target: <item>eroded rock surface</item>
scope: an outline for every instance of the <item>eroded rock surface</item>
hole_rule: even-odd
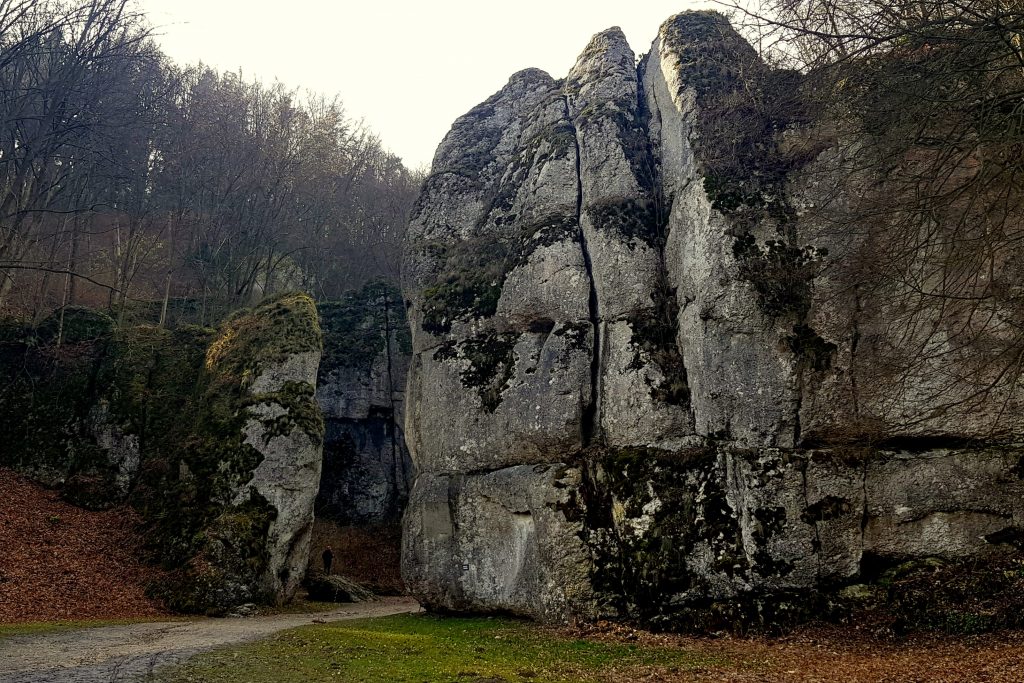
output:
[[[152,589],[175,610],[223,614],[243,602],[282,602],[292,597],[305,571],[322,455],[323,421],[313,394],[321,355],[321,335],[313,299],[300,293],[274,297],[251,309],[235,313],[216,330],[187,326],[177,329],[142,326],[114,329],[105,315],[77,310],[60,354],[33,330],[0,345],[0,362],[6,369],[24,368],[0,395],[5,420],[0,425],[6,444],[0,462],[62,491],[73,503],[99,508],[128,503],[140,511],[149,555],[172,571],[168,579]]]
[[[412,466],[406,446],[404,433],[406,380],[411,356],[410,339],[400,292],[393,285],[370,283],[358,291],[349,293],[343,300],[319,303],[325,350],[318,377],[316,397],[325,419],[324,465],[317,498],[317,515],[344,525],[376,525],[396,523],[405,507],[412,478]]]
[[[1021,389],[998,378],[983,356],[992,336],[957,347],[956,316],[944,319],[938,305],[902,329],[899,287],[885,282],[859,289],[852,264],[863,257],[863,241],[835,230],[821,206],[838,211],[856,189],[841,182],[842,148],[799,108],[758,108],[765,99],[795,97],[801,87],[799,74],[771,71],[720,14],[691,11],[668,20],[640,65],[617,27],[596,35],[563,81],[534,69],[515,74],[503,89],[457,121],[441,145],[409,226],[403,283],[413,336],[406,429],[417,474],[405,520],[404,570],[411,589],[432,607],[477,611],[501,610],[555,620],[577,616],[626,615],[672,626],[713,626],[733,620],[770,620],[805,611],[817,595],[860,581],[879,566],[926,556],[957,560],[1013,553],[1021,528]],[[963,364],[952,374],[936,366],[939,359]]]
[[[263,498],[276,511],[266,530],[267,565],[261,579],[261,592],[280,601],[292,599],[303,578],[310,548],[314,505],[320,480],[323,454],[322,434],[298,427],[291,412],[299,407],[276,401],[273,395],[296,386],[306,387],[308,392],[303,400],[311,402],[321,355],[318,349],[290,355],[281,362],[265,367],[249,389],[250,400],[259,401],[248,408],[250,415],[243,429],[244,443],[255,449],[262,457],[244,488],[233,501],[237,506],[255,493]],[[281,420],[292,421],[288,428],[280,429]]]

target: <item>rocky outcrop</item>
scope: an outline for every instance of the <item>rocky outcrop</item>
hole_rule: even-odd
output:
[[[181,610],[219,613],[246,602],[284,602],[293,596],[304,576],[312,530],[315,498],[322,463],[323,419],[314,396],[323,340],[313,299],[302,293],[271,298],[253,309],[235,313],[221,327],[205,353],[199,385],[186,433],[178,432],[172,444],[188,443],[191,448],[154,453],[133,493],[133,499],[154,521],[149,536],[167,545],[163,558],[180,566],[164,594],[171,606]]]
[[[0,344],[4,366],[18,369],[0,397],[5,414],[3,463],[60,489],[72,501],[94,507],[131,503],[143,516],[150,553],[172,571],[170,580],[152,589],[177,610],[223,614],[233,606],[254,601],[279,602],[292,597],[305,571],[322,455],[323,421],[313,395],[321,353],[321,336],[315,305],[307,295],[278,296],[228,319],[219,329],[87,326],[89,335],[66,335],[63,347],[55,348],[28,327]]]
[[[600,549],[593,575],[603,609],[663,626],[717,630],[741,622],[771,625],[801,617],[822,604],[821,595],[838,586],[872,580],[874,572],[916,558],[939,558],[945,561],[995,557],[1016,551],[1009,539],[1021,527],[1023,480],[1010,475],[1021,456],[1014,450],[899,452],[861,452],[709,449],[680,453],[632,452],[608,454],[591,464],[590,486],[599,508],[612,513],[591,531],[591,544]]]
[[[412,479],[412,466],[404,438],[405,388],[411,352],[408,329],[401,294],[394,285],[371,283],[339,300],[318,304],[325,341],[324,359],[320,366],[316,396],[325,420],[324,464],[317,502],[317,515],[344,525],[370,526],[397,523],[407,502]]]
[[[835,231],[820,206],[837,210],[855,190],[840,173],[842,148],[798,107],[760,105],[799,93],[800,75],[769,70],[723,17],[698,11],[671,18],[639,66],[619,29],[598,33],[562,82],[534,69],[517,73],[499,93],[457,120],[440,147],[410,222],[403,279],[413,335],[406,430],[417,475],[405,520],[404,573],[411,590],[432,606],[447,609],[502,610],[549,619],[615,614],[680,626],[766,618],[813,604],[814,596],[864,579],[880,564],[934,555],[951,561],[1012,553],[1021,529],[1019,447],[1024,438],[1019,387],[1000,378],[983,353],[1007,328],[976,336],[966,345],[937,303],[909,326],[895,282],[859,288],[852,264],[867,257],[860,239]],[[929,348],[926,361],[903,362]]]
[[[557,620],[568,614],[594,615],[594,604],[589,576],[589,554],[583,540],[582,510],[579,505],[580,470],[562,465],[523,465],[475,475],[428,473],[419,475],[405,520],[403,576],[410,589],[428,605],[472,612],[500,610]]]
[[[260,579],[259,592],[278,601],[291,600],[303,578],[310,550],[314,508],[322,467],[323,428],[318,424],[299,424],[297,413],[316,413],[312,392],[315,387],[320,356],[319,349],[290,354],[279,362],[267,365],[248,389],[248,418],[243,428],[244,444],[256,450],[262,457],[251,477],[231,503],[237,506],[258,495],[275,511],[266,533],[267,564]],[[281,401],[278,396],[293,392],[300,394]]]

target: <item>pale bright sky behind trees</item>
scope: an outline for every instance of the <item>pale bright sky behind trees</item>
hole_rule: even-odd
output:
[[[138,0],[156,28],[158,41],[169,56],[182,64],[198,62],[268,82],[278,78],[287,85],[340,96],[350,116],[363,119],[409,167],[426,166],[453,120],[502,87],[512,73],[527,67],[540,67],[559,79],[566,74],[593,34],[614,25],[622,26],[635,53],[647,52],[661,22],[679,11],[712,5],[696,0],[516,0],[505,2],[474,0]]]

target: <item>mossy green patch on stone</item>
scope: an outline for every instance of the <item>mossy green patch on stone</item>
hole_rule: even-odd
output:
[[[490,234],[450,244],[429,244],[429,252],[437,265],[432,284],[423,289],[423,329],[433,334],[443,334],[449,331],[454,322],[491,317],[496,313],[505,280],[513,269],[524,264],[538,248],[576,237],[578,230],[576,218],[557,214],[523,223],[500,234]]]
[[[271,523],[277,515],[276,510],[259,494],[253,490],[244,502],[226,507],[192,539],[192,554],[182,566],[173,569],[169,578],[150,586],[148,593],[163,600],[172,610],[187,613],[197,613],[220,616],[232,607],[245,602],[269,602],[273,596],[260,594],[259,582],[269,559],[266,546],[266,537]]]
[[[678,306],[674,292],[664,282],[652,292],[653,309],[650,313],[633,316],[629,321],[632,334],[631,342],[635,350],[634,357],[628,367],[632,369],[641,369],[646,361],[652,362],[662,371],[663,379],[659,382],[651,384],[651,395],[655,400],[679,406],[689,406],[691,395],[685,362],[676,340],[678,325]]]
[[[515,359],[514,348],[518,340],[518,335],[511,333],[500,334],[495,332],[486,332],[474,336],[460,342],[448,342],[436,348],[433,357],[436,362],[455,362],[463,364],[460,374],[461,383],[467,388],[477,390],[484,412],[493,413],[502,402],[502,394],[507,388],[515,372]]]
[[[53,313],[42,322],[35,332],[41,343],[50,343],[56,341],[59,333],[63,341],[72,344],[100,339],[109,334],[113,329],[115,324],[113,319],[104,312],[80,306],[68,306],[63,309],[63,316],[60,310]]]
[[[784,129],[808,121],[809,114],[801,90],[801,77],[797,72],[769,69],[749,44],[730,24],[724,15],[710,11],[689,11],[675,16],[663,25],[661,32],[666,47],[678,60],[680,88],[694,90],[700,114],[697,118],[696,153],[704,172],[707,195],[715,208],[725,213],[736,214],[745,208],[752,221],[765,211],[778,217],[792,213],[785,204],[782,186],[787,173],[793,168],[794,160],[778,151],[777,137]]]
[[[99,369],[98,383],[109,388],[106,392],[112,415],[121,428],[148,441],[162,442],[177,434],[180,417],[189,402],[195,399],[206,349],[215,332],[209,328],[186,327],[173,330],[143,326],[119,329],[110,340],[111,351]],[[172,443],[163,443],[164,447],[171,447]]]
[[[485,412],[494,412],[502,401],[502,394],[508,386],[515,372],[515,363],[514,348],[519,335],[511,334],[486,333],[466,340],[459,346],[463,357],[469,362],[469,366],[461,374],[462,381],[465,386],[477,389]]]
[[[96,399],[95,380],[98,363],[107,349],[107,339],[70,344],[58,349],[48,346],[38,348],[24,341],[0,344],[0,357],[7,380],[0,387],[0,434],[5,446],[0,452],[0,464],[29,474],[34,478],[50,485],[59,485],[76,468],[80,460],[90,460],[91,454],[86,452],[93,444],[81,437],[88,431],[89,416]]]
[[[392,335],[399,346],[399,352],[411,353],[411,340],[401,293],[395,285],[380,280],[365,284],[362,288],[345,293],[339,300],[317,302],[324,339],[324,348],[319,375],[325,376],[337,368],[362,368],[368,371],[374,362],[385,349],[388,335]]]
[[[289,293],[270,298],[254,308],[236,312],[223,323],[217,337],[207,351],[206,368],[208,372],[233,381],[237,379],[248,386],[268,364],[280,363],[294,355],[313,351],[322,352],[322,337],[316,305],[309,295],[302,293]]]
[[[658,205],[655,201],[628,199],[588,205],[585,210],[592,223],[599,232],[605,231],[620,235],[628,240],[637,239],[652,245],[658,245],[663,233],[662,218],[659,214]]]
[[[316,401],[314,386],[306,382],[289,381],[276,391],[257,394],[243,399],[242,404],[246,408],[264,405],[275,405],[286,409],[282,413],[273,417],[260,418],[264,428],[263,440],[266,442],[275,437],[290,435],[293,431],[298,430],[307,435],[313,443],[322,444],[325,428],[323,415]]]
[[[423,329],[436,335],[447,332],[455,321],[492,316],[496,311],[504,280],[508,272],[511,248],[507,242],[491,236],[467,240],[449,245],[436,244],[433,250],[438,266],[438,271],[433,284],[423,289]]]
[[[748,569],[735,517],[723,490],[714,449],[704,447],[672,452],[647,448],[609,449],[590,455],[584,474],[588,523],[587,541],[596,555],[594,585],[606,608],[653,626],[668,627],[704,613],[692,606],[707,587],[699,572],[689,570],[688,561],[696,546],[703,544],[726,576],[743,573]]]
[[[263,456],[246,440],[245,429],[257,405],[276,405],[263,425],[267,438],[302,431],[316,444],[323,439],[323,424],[311,383],[286,381],[268,391],[254,392],[255,381],[267,370],[301,354],[321,351],[320,330],[314,301],[305,294],[285,294],[230,317],[217,331],[188,325],[172,329],[144,326],[109,327],[104,315],[76,314],[85,323],[68,327],[62,343],[41,343],[36,335],[14,335],[0,343],[0,364],[13,380],[0,387],[0,435],[6,440],[0,462],[62,489],[66,497],[90,507],[104,507],[127,499],[144,517],[146,545],[153,559],[172,569],[201,564],[208,569],[186,574],[210,589],[178,585],[184,593],[176,603],[206,611],[187,595],[210,595],[215,577],[252,588],[251,574],[232,578],[232,563],[261,562],[254,549],[265,552],[265,541],[254,536],[275,512],[253,495],[239,495]],[[232,530],[231,538],[249,538],[242,545],[211,532],[217,528]],[[209,540],[222,537],[222,553],[209,552]],[[242,589],[221,586],[227,595]],[[253,534],[234,533],[245,527]]]
[[[803,319],[810,309],[813,283],[821,262],[828,254],[827,250],[809,246],[797,246],[782,240],[769,240],[761,247],[752,234],[745,233],[736,237],[733,246],[733,253],[739,265],[739,275],[752,284],[757,294],[759,306],[767,315],[776,316],[793,315],[798,319]],[[808,340],[798,334],[795,343],[799,344]]]

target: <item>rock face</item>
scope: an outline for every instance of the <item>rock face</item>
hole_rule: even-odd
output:
[[[179,553],[166,559],[183,563],[165,594],[171,606],[181,610],[221,613],[236,605],[251,602],[284,602],[293,596],[304,576],[312,530],[315,498],[322,464],[323,420],[314,396],[323,340],[313,299],[302,293],[271,298],[253,309],[234,314],[221,326],[205,354],[188,434],[177,433],[169,445],[188,443],[192,448],[154,454],[132,496],[155,521],[151,536]],[[182,507],[182,501],[193,501],[193,506]]]
[[[400,292],[392,285],[372,283],[342,300],[318,304],[325,341],[325,353],[320,368],[316,396],[325,420],[324,465],[317,502],[317,515],[345,525],[368,526],[397,523],[406,504],[412,481],[412,466],[404,438],[405,388],[411,352],[407,322]]]
[[[260,579],[260,593],[273,596],[278,601],[291,599],[303,578],[310,548],[314,506],[321,473],[323,450],[322,429],[297,424],[295,412],[316,410],[312,396],[321,354],[317,349],[289,355],[279,362],[267,365],[248,389],[249,415],[243,430],[244,444],[256,450],[263,457],[252,473],[252,477],[232,502],[239,505],[256,496],[262,497],[275,512],[266,531],[267,564]],[[302,392],[301,405],[276,399],[277,395],[297,389]],[[281,429],[282,420],[287,426]]]
[[[405,580],[426,604],[458,610],[473,611],[503,610],[556,620],[569,613],[592,614],[588,553],[581,537],[583,530],[577,496],[580,484],[580,470],[562,465],[520,465],[478,475],[426,474],[419,475],[406,518],[403,565]]]
[[[813,604],[813,596],[862,580],[878,566],[931,555],[952,561],[1010,553],[1021,532],[1021,390],[978,359],[985,337],[957,347],[954,320],[931,308],[941,341],[917,327],[900,329],[894,284],[858,290],[848,267],[864,245],[833,230],[816,206],[854,190],[835,181],[841,152],[798,115],[763,114],[748,100],[750,82],[759,93],[796,92],[799,76],[769,71],[721,15],[688,12],[668,20],[639,67],[620,29],[596,35],[564,81],[535,70],[521,71],[498,93],[456,121],[438,150],[409,227],[403,281],[413,335],[406,431],[417,474],[405,520],[403,572],[411,590],[432,607],[471,611],[502,610],[549,620],[623,614],[673,627],[759,618]],[[959,364],[960,384],[928,362],[900,363],[926,347]],[[754,129],[728,127],[754,118]]]
[[[0,461],[56,488],[75,503],[96,507],[130,503],[143,515],[150,552],[174,572],[166,584],[152,587],[175,609],[192,612],[224,613],[234,606],[254,601],[279,602],[292,597],[305,571],[322,456],[323,422],[313,395],[322,348],[316,306],[307,295],[280,296],[232,316],[217,331],[190,327],[173,330],[144,327],[113,329],[111,325],[81,325],[89,334],[67,336],[62,350],[52,349],[41,331],[23,330],[0,343],[0,360],[6,368],[24,368],[0,395],[6,444]],[[95,321],[106,316],[81,313],[78,317]]]

